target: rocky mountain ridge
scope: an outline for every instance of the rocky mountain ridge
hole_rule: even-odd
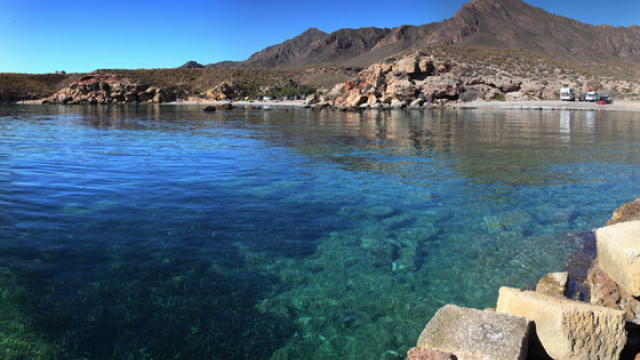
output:
[[[348,66],[367,66],[399,52],[435,45],[459,45],[516,48],[537,52],[605,75],[625,75],[638,76],[640,65],[640,26],[616,27],[605,25],[595,26],[549,13],[540,8],[532,6],[520,0],[473,0],[460,8],[454,16],[441,22],[415,26],[402,26],[391,29],[370,28],[352,29],[341,29],[329,34],[313,28],[296,37],[253,54],[248,60],[238,62],[228,61],[206,65],[206,67],[290,68],[315,65]]]

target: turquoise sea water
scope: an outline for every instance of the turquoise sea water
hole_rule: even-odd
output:
[[[402,359],[434,312],[446,303],[478,308],[493,307],[500,285],[522,287],[535,283],[544,273],[564,270],[569,255],[581,248],[580,240],[567,234],[602,226],[616,207],[640,194],[640,117],[627,112],[482,110],[350,113],[296,109],[244,110],[206,114],[198,106],[82,107],[0,106],[0,346],[9,358],[168,359]]]

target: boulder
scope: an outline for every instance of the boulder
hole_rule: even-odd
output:
[[[552,273],[546,275],[541,278],[536,287],[536,292],[541,293],[552,296],[561,297],[565,297],[568,281],[568,272],[558,272]]]
[[[124,95],[124,100],[128,102],[134,102],[138,100],[137,93],[138,92],[132,91],[128,92]]]
[[[616,209],[613,213],[611,219],[607,222],[607,226],[622,222],[633,220],[640,220],[640,196],[629,202],[625,203]]]
[[[154,94],[149,92],[139,92],[137,95],[137,97],[138,101],[143,102],[152,101],[154,96]]]
[[[412,108],[419,108],[425,103],[425,99],[421,98],[418,98],[410,102],[409,107]]]
[[[530,291],[522,291],[513,288],[501,287],[496,311],[528,318],[534,322],[536,335],[545,351],[551,358],[559,360],[566,359],[618,359],[626,341],[624,314],[622,311],[575,301],[564,299]]]
[[[545,85],[533,82],[523,82],[520,87],[520,91],[534,96],[537,97],[541,97],[543,92],[545,88]]]
[[[435,68],[433,64],[433,61],[429,59],[421,59],[418,64],[419,71],[428,75],[433,75],[435,71]]]
[[[362,104],[367,103],[368,99],[367,95],[362,94],[357,91],[351,91],[347,96],[343,102],[343,106],[345,107],[352,108],[356,108],[360,106]]]
[[[450,353],[434,349],[426,349],[418,348],[414,347],[409,350],[407,356],[405,360],[456,360],[457,358],[456,356]]]
[[[542,92],[541,97],[542,100],[558,100],[559,98],[559,93],[557,90],[549,88],[545,88]]]
[[[422,349],[434,349],[454,354],[459,360],[472,359],[500,360],[526,359],[530,322],[526,318],[506,314],[459,307],[454,305],[447,305],[438,310],[419,337],[416,347]]]
[[[415,58],[403,58],[398,62],[397,66],[399,70],[403,73],[408,74],[413,74],[419,71],[418,62]]]
[[[635,297],[640,296],[640,220],[623,222],[597,229],[596,232],[596,239],[598,259],[598,263],[601,269],[619,285],[631,295]]]
[[[390,104],[390,108],[395,109],[399,109],[404,107],[405,105],[403,102],[397,99],[392,99]]]
[[[429,79],[431,80],[419,86],[419,91],[425,96],[429,98],[437,99],[442,98],[456,98],[459,94],[459,84],[455,82],[455,80],[447,78],[434,77]]]
[[[397,79],[387,84],[387,93],[401,98],[407,99],[411,99],[415,98],[416,92],[416,85],[407,79]]]
[[[590,289],[591,296],[590,303],[596,305],[605,306],[610,308],[624,310],[625,321],[640,325],[640,301],[632,296],[622,288],[605,273],[601,270],[596,261],[589,271],[587,276],[586,283]]]
[[[505,94],[505,99],[508,101],[520,101],[527,100],[528,98],[524,93],[517,91],[515,92],[509,92]]]

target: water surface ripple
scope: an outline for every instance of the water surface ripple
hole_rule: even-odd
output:
[[[479,308],[494,306],[499,286],[527,287],[547,272],[563,270],[568,256],[583,244],[570,234],[602,226],[614,208],[638,194],[640,127],[636,114],[623,112],[525,111],[509,110],[354,113],[275,109],[271,111],[239,110],[206,114],[197,106],[136,106],[82,107],[0,106],[0,290],[2,298],[0,326],[4,351],[15,358],[160,359],[398,359],[404,356],[434,312],[446,303]]]

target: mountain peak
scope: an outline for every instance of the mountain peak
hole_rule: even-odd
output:
[[[453,45],[516,48],[541,53],[560,61],[569,62],[586,69],[616,74],[623,73],[636,74],[640,60],[640,27],[618,28],[602,26],[598,27],[549,13],[541,8],[530,5],[521,0],[472,0],[462,6],[453,17],[438,23],[433,23],[417,26],[403,26],[392,29],[369,28],[351,29],[340,29],[329,34],[312,27],[296,37],[266,48],[254,54],[247,60],[240,62],[219,63],[215,67],[277,68],[319,66],[339,66],[362,67],[395,55],[403,51],[437,45]]]
[[[203,68],[205,67],[201,64],[195,61],[189,61],[187,62],[178,68]]]
[[[314,27],[311,27],[302,33],[300,36],[323,36],[328,34]]]

